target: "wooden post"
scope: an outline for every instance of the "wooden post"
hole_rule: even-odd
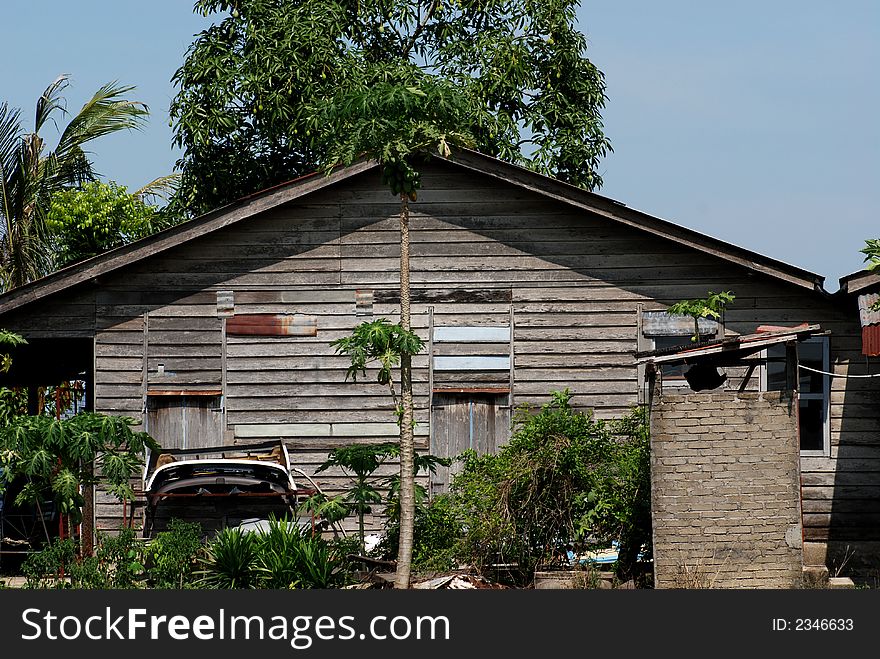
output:
[[[792,394],[793,400],[797,400],[799,385],[798,362],[798,350],[796,341],[791,341],[785,344],[786,372],[786,389]]]
[[[227,413],[226,409],[227,391],[227,317],[222,315],[221,320],[221,425],[221,436],[219,442],[221,446],[226,443],[227,423]]]
[[[513,416],[515,407],[514,396],[515,370],[514,323],[515,323],[513,302],[511,303],[509,311],[509,388],[508,401],[511,419]]]
[[[95,489],[93,485],[88,484],[83,487],[83,495],[84,501],[80,533],[81,551],[83,556],[91,556],[94,552],[95,522]],[[92,348],[92,359],[90,369],[86,374],[84,387],[85,395],[84,411],[92,413],[95,409],[95,371],[96,339],[93,339]],[[94,462],[86,466],[86,471],[89,477],[94,473]]]
[[[146,311],[143,316],[143,341],[142,386],[142,409],[144,428],[146,431],[147,394],[148,386],[148,346],[149,324],[149,315]]]

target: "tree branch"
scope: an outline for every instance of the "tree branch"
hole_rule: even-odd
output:
[[[432,17],[438,6],[440,0],[432,0],[425,13],[417,25],[401,53],[403,57],[408,58],[411,50],[414,46],[417,39],[426,26],[428,22]]]

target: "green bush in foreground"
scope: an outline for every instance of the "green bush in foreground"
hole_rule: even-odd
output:
[[[552,393],[552,400],[535,415],[522,408],[515,416],[512,440],[495,455],[478,456],[473,451],[465,452],[463,469],[452,481],[452,509],[465,530],[456,550],[459,559],[486,572],[501,564],[514,583],[529,584],[536,568],[569,565],[569,550],[576,554],[596,546],[606,546],[615,540],[620,542],[618,573],[625,578],[633,572],[639,550],[650,543],[649,445],[646,413],[638,408],[622,419],[613,421],[596,420],[590,411],[579,412],[570,407],[571,394],[567,391]]]

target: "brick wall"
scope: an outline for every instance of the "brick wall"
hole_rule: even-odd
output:
[[[780,392],[756,393],[714,392],[674,394],[667,391],[654,397],[651,416],[652,446],[651,469],[655,567],[655,583],[658,588],[793,588],[801,585],[803,563],[797,408]]]

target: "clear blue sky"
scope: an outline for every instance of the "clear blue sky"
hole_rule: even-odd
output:
[[[690,0],[583,0],[579,25],[589,39],[591,60],[606,74],[609,101],[603,116],[615,151],[601,165],[606,186],[599,192],[643,211],[827,276],[827,289],[836,290],[838,276],[860,269],[863,238],[880,236],[880,3],[876,0],[781,0],[726,3]],[[100,173],[132,188],[171,171],[179,154],[172,149],[167,109],[174,92],[170,80],[193,37],[209,20],[193,14],[191,0],[157,0],[147,3],[124,0],[5,0],[0,30],[5,56],[0,62],[0,99],[22,108],[29,123],[37,96],[59,73],[71,73],[73,83],[67,94],[70,109],[77,109],[100,84],[113,79],[138,86],[136,97],[151,106],[151,120],[143,132],[114,136],[96,144],[96,162]]]

